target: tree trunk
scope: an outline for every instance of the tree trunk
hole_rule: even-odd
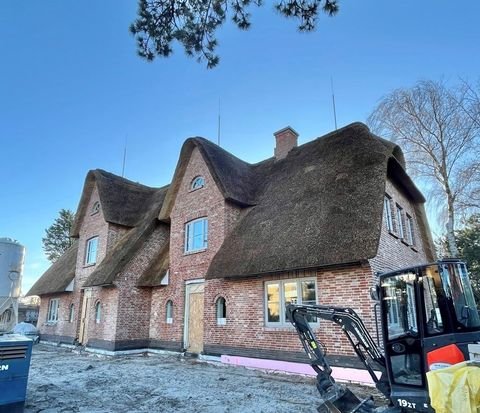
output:
[[[447,200],[448,210],[448,220],[446,224],[447,237],[448,251],[450,257],[454,258],[458,257],[458,250],[457,243],[455,237],[454,231],[455,227],[454,208],[454,201],[448,185],[446,187]]]

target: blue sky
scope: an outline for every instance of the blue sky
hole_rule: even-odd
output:
[[[365,120],[379,99],[393,89],[411,85],[419,79],[445,79],[454,81],[459,77],[474,80],[479,77],[480,1],[454,2],[425,1],[342,0],[339,14],[332,19],[322,15],[315,33],[297,33],[295,23],[275,14],[269,1],[262,9],[253,9],[252,29],[243,33],[228,22],[218,33],[221,61],[218,68],[211,70],[189,58],[178,47],[171,58],[148,63],[136,57],[134,40],[127,30],[136,13],[136,2],[132,0],[26,1],[2,0],[0,6],[0,183],[2,198],[0,209],[0,235],[14,238],[27,247],[23,292],[50,266],[42,251],[41,237],[63,207],[76,210],[87,171],[98,167],[121,175],[124,145],[127,141],[126,178],[152,186],[162,186],[171,180],[182,143],[188,136],[201,136],[216,140],[219,98],[221,103],[221,143],[224,148],[247,161],[256,162],[272,156],[274,143],[273,132],[291,124],[300,134],[299,142],[303,143],[334,129],[331,101],[330,78],[334,80],[338,125]]]

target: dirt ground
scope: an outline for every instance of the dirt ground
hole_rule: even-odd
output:
[[[318,405],[318,395],[312,378],[275,373],[269,373],[237,367],[205,362],[174,355],[143,355],[110,357],[37,344],[34,348],[27,390],[25,413],[83,412],[87,413],[166,412],[234,412],[279,413],[283,412],[314,413]],[[356,386],[352,389],[361,396],[373,393],[373,389]]]

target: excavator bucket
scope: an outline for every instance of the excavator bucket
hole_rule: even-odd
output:
[[[325,396],[317,410],[320,413],[371,413],[375,412],[375,408],[372,397],[364,400],[359,399],[351,390],[342,385],[335,384],[329,392]]]

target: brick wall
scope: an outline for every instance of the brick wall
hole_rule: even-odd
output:
[[[90,197],[79,233],[79,246],[76,267],[76,274],[74,282],[74,291],[70,293],[60,294],[59,323],[46,326],[40,317],[39,326],[41,334],[52,338],[57,337],[71,337],[73,341],[79,334],[82,301],[84,293],[81,288],[84,282],[106,255],[107,251],[111,249],[122,235],[130,229],[126,227],[105,222],[101,204],[98,212],[93,213],[93,205],[100,200],[98,191],[95,185]],[[112,289],[92,288],[87,289],[92,292],[92,299],[87,310],[89,319],[87,336],[100,337],[110,340],[115,339],[116,321],[116,311],[113,307],[117,299],[118,293]],[[99,237],[96,264],[90,265],[85,265],[86,249],[87,240],[95,236]],[[108,324],[96,325],[95,320],[95,302],[99,299],[102,303],[102,311],[103,319],[108,320]],[[40,315],[45,321],[48,307],[50,296],[42,296],[41,308],[44,313]],[[70,304],[74,304],[74,322],[67,322]]]
[[[425,245],[428,241],[422,238],[419,230],[418,221],[415,210],[415,206],[411,200],[406,196],[404,191],[399,186],[387,179],[385,191],[392,199],[391,204],[392,216],[394,227],[394,232],[389,232],[385,223],[385,216],[382,217],[382,227],[377,256],[370,260],[370,264],[375,272],[382,272],[425,263],[426,262]],[[405,218],[407,213],[413,218],[414,224],[415,245],[410,245],[400,238],[398,228],[399,225],[396,212],[396,206],[398,203],[403,209]]]
[[[137,288],[136,285],[138,280],[152,260],[160,250],[166,241],[164,231],[156,229],[146,241],[125,270],[119,275],[115,283],[116,286],[119,291],[118,304],[118,320],[115,338],[117,341],[134,340],[149,340],[151,304],[151,289],[147,288]]]
[[[152,294],[152,300],[150,330],[150,337],[153,342],[162,342],[165,346],[173,343],[178,347],[183,341],[185,294],[185,281],[204,278],[209,265],[211,261],[223,242],[225,235],[234,225],[242,209],[225,201],[198,149],[194,148],[178,191],[171,215],[170,261],[169,286],[154,288]],[[200,217],[208,217],[208,248],[202,252],[184,253],[185,229],[185,223]],[[199,175],[205,177],[205,184],[203,188],[192,191],[190,187],[192,180]],[[173,300],[173,324],[166,324],[166,304],[168,300]]]
[[[255,277],[238,280],[208,280],[205,289],[205,350],[222,346],[230,354],[239,353],[238,349],[257,349],[255,357],[260,357],[264,354],[278,354],[282,352],[304,352],[296,332],[292,326],[272,327],[266,325],[265,316],[265,283],[269,281],[314,277],[317,281],[317,297],[319,304],[352,307],[361,317],[375,339],[375,331],[372,302],[369,295],[369,289],[373,281],[372,272],[368,265],[320,271],[299,271],[261,277]],[[354,355],[351,346],[338,326],[329,321],[321,321],[315,332],[330,354],[335,355]],[[225,325],[217,325],[215,302],[221,295],[226,301],[227,320]]]
[[[77,309],[75,306],[74,319],[73,323],[69,321],[70,307],[71,303],[75,304],[75,293],[60,293],[62,294],[43,295],[41,299],[38,322],[37,323],[37,327],[40,331],[41,337],[44,340],[72,343],[76,336],[76,315]],[[59,298],[58,321],[54,323],[47,323],[47,316],[48,310],[50,299]]]

